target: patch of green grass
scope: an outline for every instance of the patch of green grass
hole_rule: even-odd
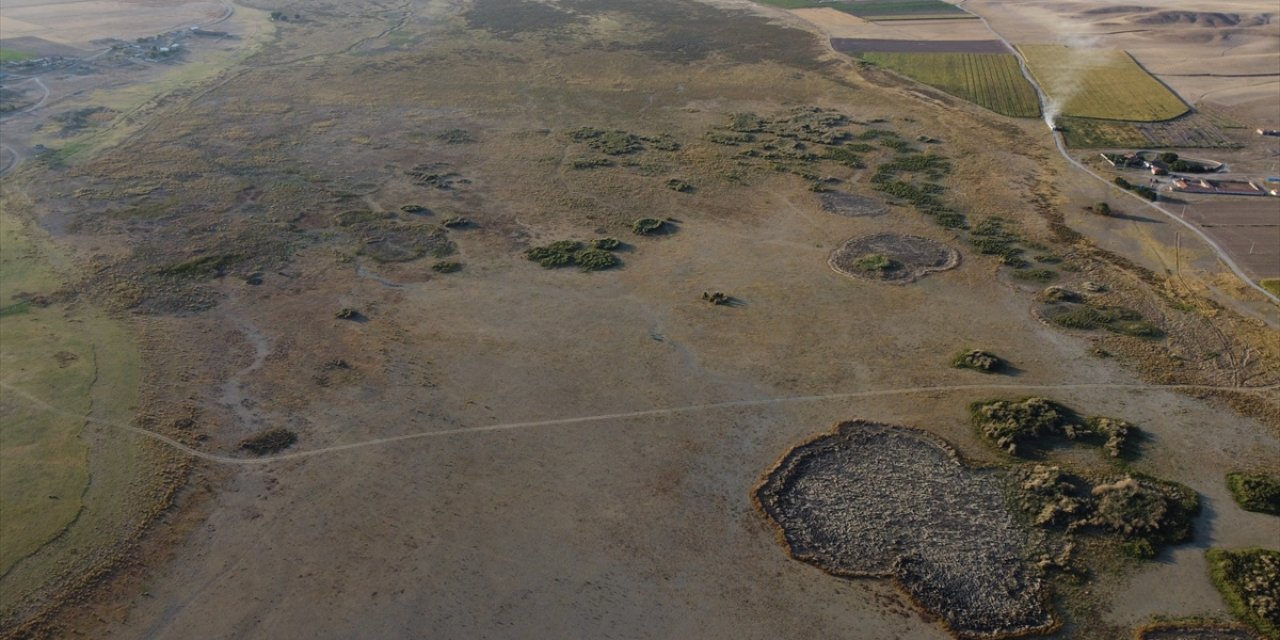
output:
[[[1264,473],[1233,472],[1228,474],[1226,478],[1231,494],[1238,505],[1245,510],[1276,515],[1280,515],[1280,475]]]
[[[899,268],[901,264],[882,254],[873,253],[860,257],[854,261],[854,266],[862,271],[879,273]]]
[[[20,315],[27,312],[30,308],[31,304],[29,300],[22,300],[11,304],[0,307],[0,318],[10,316]]]
[[[1275,295],[1280,296],[1280,279],[1262,279],[1259,284],[1265,289]]]
[[[1251,626],[1266,638],[1273,640],[1280,640],[1280,599],[1276,595],[1280,590],[1280,551],[1257,548],[1238,550],[1210,549],[1205,553],[1210,565],[1210,577],[1223,596],[1232,614],[1241,621]]]
[[[13,49],[0,47],[0,63],[7,62],[16,62],[35,58],[32,55]]]

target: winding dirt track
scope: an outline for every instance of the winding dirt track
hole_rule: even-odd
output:
[[[1280,390],[1280,384],[1261,387],[1243,387],[1196,385],[1162,385],[1087,383],[1048,385],[982,384],[923,386],[816,395],[742,400],[576,417],[496,424],[444,430],[419,432],[257,458],[236,457],[203,452],[161,434],[128,424],[103,420],[63,410],[10,384],[0,382],[1,388],[48,412],[148,437],[198,459],[229,465],[262,465],[420,439],[468,434],[577,424],[737,408],[794,404],[846,399],[964,391],[1038,391],[1096,389],[1127,390],[1218,390],[1259,392]]]

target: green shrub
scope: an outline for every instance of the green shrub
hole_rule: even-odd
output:
[[[1227,483],[1233,498],[1241,508],[1250,511],[1276,515],[1280,515],[1280,475],[1261,473],[1232,472],[1227,475]]]
[[[638,235],[653,235],[664,231],[667,226],[667,221],[657,218],[648,217],[641,218],[633,222],[632,227],[633,232]]]
[[[608,251],[600,249],[585,249],[574,254],[574,263],[585,271],[594,271],[608,269],[613,267],[620,263],[615,255]]]
[[[460,271],[462,268],[462,263],[451,261],[440,261],[442,262],[437,262],[432,265],[432,270],[439,273],[454,273]]]
[[[1003,359],[989,352],[978,349],[971,349],[957,354],[952,360],[951,367],[970,369],[985,373],[996,373],[1006,368],[1007,364]]]
[[[258,433],[241,441],[238,447],[257,455],[264,455],[281,451],[297,442],[297,434],[285,428],[272,428]]]
[[[854,261],[854,266],[862,271],[880,273],[900,268],[901,264],[882,254],[872,253],[861,257]]]
[[[1222,595],[1233,615],[1241,621],[1251,626],[1266,638],[1280,640],[1280,582],[1280,552],[1261,548],[1253,548],[1236,551],[1211,549],[1206,552],[1212,580]]]
[[[609,251],[619,250],[623,244],[618,239],[611,237],[605,237],[594,240],[592,243],[593,248]]]

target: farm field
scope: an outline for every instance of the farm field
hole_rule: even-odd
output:
[[[1243,268],[1257,279],[1280,278],[1280,247],[1275,243],[1280,234],[1280,222],[1277,218],[1275,198],[1256,196],[1189,196],[1178,194],[1189,202],[1181,214],[1186,220],[1197,225],[1224,247]]]
[[[1077,148],[1113,148],[1117,147],[1152,148],[1234,148],[1240,145],[1219,126],[1211,116],[1201,113],[1191,113],[1170,121],[1145,123],[1070,117],[1061,117],[1056,121],[1064,128],[1063,135],[1068,145]]]
[[[764,4],[786,9],[799,9],[828,8],[869,20],[969,19],[975,17],[954,5],[938,0],[862,0],[855,2],[825,2],[810,0],[758,0]]]
[[[965,99],[998,113],[1014,117],[1037,117],[1041,111],[1034,90],[1021,73],[1015,55],[1008,53],[917,53],[867,52],[860,55],[863,59],[892,70],[920,82]]]
[[[917,42],[991,40],[993,34],[978,20],[938,19],[924,18],[908,20],[886,20],[874,21],[861,18],[827,7],[793,9],[790,13],[801,18],[833,38],[875,39],[884,40],[909,40]]]
[[[1152,122],[1172,119],[1187,112],[1188,105],[1145,71],[1125,51],[1104,49],[1075,49],[1060,45],[1019,45],[1030,71],[1044,90],[1058,114],[1084,118]]]

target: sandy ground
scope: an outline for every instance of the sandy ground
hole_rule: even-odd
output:
[[[872,22],[829,8],[809,9],[797,9],[790,12],[818,28],[829,37],[922,40],[989,40],[993,36],[978,20],[907,20]]]
[[[33,36],[59,43],[85,49],[94,49],[93,41],[104,38],[129,40],[206,22],[224,15],[228,7],[223,3],[210,0],[189,0],[163,4],[105,0],[81,0],[59,1],[37,0],[16,0],[6,3],[4,13],[0,18],[0,31],[7,37]]]
[[[916,101],[847,75],[840,84],[791,67],[702,62],[661,65],[633,53],[569,52],[530,61],[513,45],[477,40],[456,51],[416,44],[435,58],[330,54],[366,37],[338,19],[283,35],[302,64],[238,77],[157,117],[141,146],[163,154],[179,131],[193,149],[223,149],[256,181],[285,158],[312,176],[328,170],[358,180],[406,160],[447,162],[474,181],[464,193],[429,196],[478,219],[478,229],[456,234],[463,271],[436,277],[424,263],[372,266],[362,274],[322,246],[250,286],[234,276],[210,282],[227,298],[211,312],[157,322],[172,338],[156,365],[174,385],[165,398],[199,404],[207,448],[226,451],[260,423],[242,423],[243,412],[299,430],[298,451],[426,432],[722,402],[990,382],[980,374],[949,368],[949,357],[961,348],[990,348],[1019,368],[1012,384],[1140,383],[1118,358],[1094,358],[1091,339],[1049,328],[1030,313],[1036,292],[995,278],[994,258],[973,257],[956,236],[902,207],[875,217],[834,216],[796,176],[780,175],[745,186],[701,184],[695,194],[677,194],[619,169],[590,181],[555,173],[567,152],[549,132],[575,126],[678,127],[694,149],[707,127],[735,111],[773,112],[794,104],[760,92],[762,86],[890,122],[909,140],[922,133],[940,134],[947,154],[967,158],[949,195],[963,210],[1019,219],[1030,234],[1044,227],[1026,202],[1042,170],[1067,171],[1048,146],[992,115]],[[838,421],[856,418],[930,429],[977,463],[996,460],[967,422],[967,402],[1009,392],[973,389],[810,400],[427,437],[254,467],[206,465],[189,529],[166,524],[174,545],[157,547],[137,581],[108,591],[104,607],[68,620],[90,637],[391,637],[427,633],[447,637],[777,637],[942,638],[946,635],[882,582],[841,580],[789,559],[748,497],[761,472],[790,447]],[[1274,529],[1220,499],[1225,468],[1277,459],[1280,440],[1259,423],[1170,391],[1089,387],[1037,392],[1089,413],[1127,419],[1153,437],[1137,469],[1181,482],[1212,498],[1205,541],[1266,545]],[[965,248],[960,266],[899,288],[847,278],[828,269],[826,258],[844,239],[890,230]],[[636,203],[680,216],[679,232],[660,238],[634,238],[619,270],[590,274],[542,269],[518,255],[527,242],[618,233],[615,211]],[[1122,591],[1111,617],[1125,625],[1148,612],[1224,611],[1195,557],[1179,550],[1124,577],[1102,576],[1097,588]],[[447,149],[418,138],[405,150],[401,130],[468,126],[484,142]],[[1085,227],[1092,237],[1126,246],[1143,265],[1161,258],[1137,234]],[[369,189],[389,209],[425,193],[396,183]],[[338,357],[353,365],[351,376],[316,381],[322,365]],[[715,307],[699,299],[704,290],[722,290],[743,304]],[[200,182],[203,202],[221,201],[230,186]],[[333,319],[343,305],[364,309],[367,323]],[[990,189],[991,165],[1014,177]]]

